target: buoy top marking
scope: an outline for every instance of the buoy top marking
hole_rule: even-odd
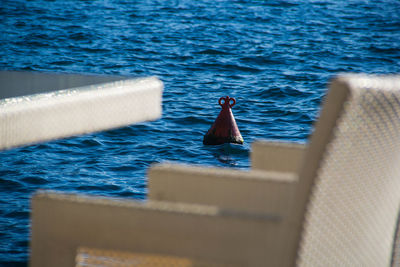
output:
[[[222,97],[220,98],[218,102],[221,107],[223,108],[228,105],[229,105],[230,109],[231,108],[236,104],[236,102],[235,98],[231,98],[228,96],[224,97],[226,98]]]

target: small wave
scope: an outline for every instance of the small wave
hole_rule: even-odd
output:
[[[74,61],[66,60],[59,60],[61,61],[55,61],[50,63],[52,64],[62,66],[67,66],[75,63]]]
[[[267,64],[281,64],[285,63],[281,60],[274,59],[266,56],[249,56],[247,57],[243,57],[239,59],[243,62],[244,62],[252,64],[264,65]]]
[[[118,196],[121,197],[134,197],[138,194],[130,191],[124,191],[122,192],[117,193]]]
[[[3,190],[5,191],[12,190],[12,191],[16,190],[20,190],[25,187],[19,182],[8,179],[0,178],[0,184]]]
[[[113,171],[118,173],[119,172],[131,172],[137,170],[137,167],[132,163],[131,165],[115,166],[109,168],[110,171]],[[118,165],[117,163],[116,165]]]
[[[227,55],[231,54],[227,52],[222,50],[214,49],[206,49],[204,50],[200,50],[202,51],[195,52],[195,54],[206,55]]]
[[[105,184],[107,185],[82,185],[77,187],[76,189],[80,191],[116,191],[122,190],[120,186],[113,185],[109,185]]]
[[[244,72],[257,73],[262,72],[262,70],[258,68],[254,67],[239,65],[230,64],[214,63],[207,63],[203,62],[198,64],[199,67],[204,68],[208,70],[231,71],[240,71]]]
[[[103,48],[91,47],[84,47],[79,49],[83,50],[82,51],[90,53],[103,53],[112,52],[110,51],[112,50]]]
[[[21,181],[22,181],[29,184],[34,185],[43,185],[48,183],[48,181],[46,179],[38,177],[24,177],[26,178],[22,178]]]
[[[368,48],[369,50],[373,52],[380,53],[400,55],[400,47],[380,47],[376,45],[370,45]]]
[[[68,36],[69,39],[78,41],[85,40],[89,40],[93,38],[93,36],[94,35],[81,32],[77,32],[79,33],[73,33]]]
[[[202,116],[188,115],[189,116],[171,118],[171,120],[181,124],[186,124],[190,125],[197,124],[208,124],[209,122],[209,120],[205,117]]]
[[[14,218],[25,219],[29,218],[29,212],[27,211],[12,211],[7,213],[3,216],[10,218]]]

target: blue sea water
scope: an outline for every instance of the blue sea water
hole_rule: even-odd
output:
[[[157,75],[165,84],[162,119],[118,129],[0,152],[0,266],[25,266],[29,255],[29,233],[30,196],[39,188],[142,200],[146,200],[147,188],[146,171],[151,164],[166,161],[247,169],[249,165],[250,144],[253,140],[262,138],[306,142],[330,79],[341,72],[400,73],[400,2],[396,0],[360,0],[226,1],[218,0],[174,1],[160,0],[126,1],[120,0],[88,1],[0,0],[0,70],[13,70],[108,74],[140,76]],[[219,113],[218,99],[226,94],[237,99],[233,112],[240,130],[245,141],[244,145],[203,146],[201,139]]]

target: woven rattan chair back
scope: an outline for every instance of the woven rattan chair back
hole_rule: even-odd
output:
[[[302,228],[298,251],[297,264],[303,266],[385,266],[391,265],[394,244],[400,199],[400,77],[386,76],[347,75],[334,80],[309,147],[300,176],[301,184],[297,198],[302,207],[297,207],[299,218],[303,218]]]

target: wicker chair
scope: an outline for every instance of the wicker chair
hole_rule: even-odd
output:
[[[78,261],[83,266],[90,266],[90,255],[104,263],[125,266],[183,266],[219,265],[234,266],[384,266],[399,264],[398,257],[397,226],[400,196],[400,78],[392,76],[343,75],[333,80],[308,146],[259,142],[254,145],[252,160],[254,169],[248,172],[213,168],[205,168],[166,164],[153,166],[149,171],[149,200],[145,203],[41,192],[33,196],[32,223],[31,266],[73,266]]]

